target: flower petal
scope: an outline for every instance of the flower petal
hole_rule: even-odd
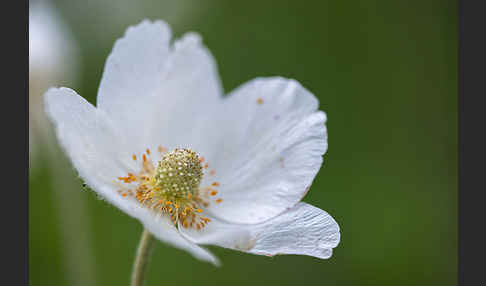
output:
[[[228,223],[216,220],[211,221],[207,226],[200,231],[180,228],[181,232],[189,239],[198,244],[211,244],[255,254],[271,256],[279,254],[289,254],[308,255],[324,259],[329,258],[332,254],[332,248],[336,247],[340,240],[340,232],[339,227],[335,220],[326,212],[311,205],[301,202],[291,209],[276,217],[266,222],[254,225],[240,225]]]
[[[168,216],[164,215],[160,216],[156,216],[149,212],[148,210],[144,209],[145,215],[141,216],[140,219],[146,229],[152,233],[155,237],[176,247],[187,251],[195,257],[195,258],[212,263],[216,266],[220,266],[220,262],[211,252],[187,239],[181,235]]]
[[[122,159],[130,157],[121,151],[125,145],[123,138],[103,111],[97,109],[71,89],[65,88],[50,88],[45,95],[45,106],[47,114],[55,126],[57,136],[60,144],[67,154],[82,179],[95,191],[102,197],[129,215],[138,219],[153,233],[161,240],[188,251],[197,258],[207,261],[217,265],[218,261],[213,255],[206,250],[185,239],[171,223],[168,217],[158,217],[129,198],[124,198],[116,192],[117,188],[114,182],[116,178],[130,169],[130,161]]]
[[[116,41],[112,51],[107,59],[104,70],[98,93],[97,106],[101,109],[105,110],[109,113],[116,113],[129,108],[127,102],[134,102],[150,95],[157,89],[162,78],[169,53],[169,43],[171,36],[170,28],[165,22],[159,21],[152,23],[144,19],[138,26],[130,26],[126,31],[124,37]]]
[[[329,258],[332,254],[332,249],[338,245],[340,240],[340,230],[337,223],[327,212],[308,204],[300,202],[292,209],[269,221],[258,225],[258,227],[252,231],[257,238],[255,246],[250,251],[251,253],[267,255],[271,256],[279,254],[297,254],[314,256],[322,259]]]
[[[260,78],[251,81],[236,89],[223,104],[223,117],[216,127],[224,137],[223,141],[213,143],[215,152],[210,161],[216,172],[215,180],[219,180],[222,203],[212,205],[210,210],[213,215],[235,223],[258,223],[273,217],[292,207],[302,199],[312,182],[322,163],[322,156],[327,150],[326,114],[318,109],[318,101],[315,96],[294,80],[281,78]]]
[[[210,114],[217,102],[222,100],[222,90],[217,71],[216,64],[211,54],[201,42],[200,36],[195,33],[188,33],[174,43],[170,45],[171,34],[169,26],[163,21],[152,22],[145,20],[139,24],[128,28],[124,36],[115,43],[113,50],[109,56],[106,63],[98,94],[98,107],[106,111],[123,129],[131,138],[133,152],[140,152],[149,147],[154,148],[159,145],[172,149],[177,147],[186,146],[196,141],[193,130],[197,130],[198,125],[203,114]]]
[[[48,117],[54,125],[59,143],[64,150],[83,179],[102,196],[123,210],[127,209],[123,202],[115,192],[113,182],[117,177],[130,171],[124,161],[122,153],[124,142],[117,130],[105,113],[97,109],[74,91],[68,88],[50,88],[45,95],[45,109]]]

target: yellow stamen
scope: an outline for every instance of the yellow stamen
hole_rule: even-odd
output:
[[[154,166],[150,156],[151,152],[149,147],[140,155],[143,163],[138,172],[134,174],[129,173],[125,176],[116,177],[121,181],[131,185],[126,185],[134,188],[121,187],[118,193],[123,197],[134,196],[142,206],[155,212],[165,213],[177,227],[178,224],[184,228],[195,227],[199,230],[204,227],[210,222],[209,218],[201,216],[203,209],[209,207],[209,196],[215,196],[219,192],[214,188],[219,186],[219,182],[212,182],[210,186],[201,187],[200,184],[205,171],[203,170],[209,168],[209,164],[204,157],[198,156],[198,154],[189,149],[176,149],[168,153],[166,148],[158,146],[157,150],[161,153],[162,159]],[[130,155],[135,162],[138,159],[136,154]],[[211,175],[215,174],[214,169],[207,172]],[[212,200],[220,203],[222,199]]]

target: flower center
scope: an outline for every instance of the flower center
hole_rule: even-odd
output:
[[[160,188],[159,195],[176,200],[186,198],[190,195],[189,194],[193,195],[197,193],[203,176],[201,163],[198,155],[193,151],[189,149],[176,149],[162,157],[162,158],[158,163],[151,181],[154,188]]]
[[[135,197],[139,203],[157,213],[169,215],[175,226],[179,224],[186,228],[193,227],[200,229],[209,223],[210,219],[201,215],[203,207],[208,208],[212,199],[218,192],[215,188],[219,186],[219,182],[213,182],[210,186],[202,187],[200,186],[204,173],[203,171],[209,169],[209,164],[205,163],[203,167],[204,157],[199,157],[197,153],[189,149],[176,149],[170,152],[161,146],[157,149],[161,155],[161,159],[155,167],[150,159],[150,151],[148,148],[142,156],[142,164],[140,172],[136,175],[130,173],[125,177],[119,177],[117,178],[132,187],[134,182],[136,185],[135,189],[131,189],[119,184],[120,188],[118,191],[123,197]],[[208,176],[213,176],[216,172],[210,169]],[[217,203],[221,203],[222,198],[213,200]],[[132,155],[133,160],[137,161],[137,155]]]

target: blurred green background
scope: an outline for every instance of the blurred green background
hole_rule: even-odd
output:
[[[78,82],[67,84],[94,104],[105,61],[116,39],[122,36],[127,26],[139,23],[143,18],[167,20],[177,37],[188,31],[198,31],[216,59],[226,93],[253,77],[278,75],[297,79],[320,99],[320,106],[328,115],[329,148],[320,171],[304,200],[329,212],[341,226],[341,242],[330,259],[324,260],[303,256],[279,256],[271,258],[242,253],[215,247],[209,247],[223,262],[221,269],[196,260],[187,253],[158,242],[152,256],[147,285],[267,285],[293,285],[301,281],[321,285],[455,285],[457,276],[457,7],[456,1],[371,1],[105,1],[67,1],[51,1],[72,32],[79,48],[81,65]],[[142,227],[137,221],[97,198],[93,192],[82,190],[82,183],[58,149],[53,157],[42,151],[30,169],[29,210],[29,263],[30,285],[128,285],[133,259]],[[54,190],[60,176],[71,186],[62,188],[62,195]]]

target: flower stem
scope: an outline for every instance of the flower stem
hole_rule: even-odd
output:
[[[153,237],[145,228],[140,239],[135,259],[132,272],[131,281],[131,286],[142,286],[144,282],[149,258],[155,241]]]

